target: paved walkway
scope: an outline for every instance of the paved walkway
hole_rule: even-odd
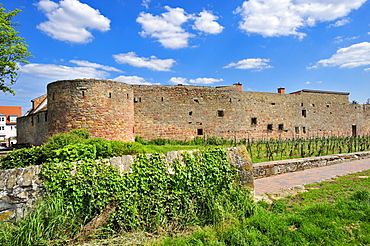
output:
[[[289,188],[293,187],[297,185],[309,184],[321,181],[325,179],[335,178],[337,176],[342,176],[347,174],[359,172],[370,169],[370,159],[363,159],[361,160],[351,161],[324,167],[309,169],[302,171],[287,173],[255,180],[255,194],[264,194],[262,193],[277,191],[285,188]]]

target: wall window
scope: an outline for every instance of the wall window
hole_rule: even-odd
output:
[[[295,133],[298,134],[299,134],[299,127],[295,127]]]
[[[306,133],[306,127],[302,127],[302,131],[305,135]]]
[[[203,135],[203,129],[197,129],[197,133],[198,137],[199,135]]]
[[[0,126],[0,130],[3,131],[5,130],[5,127],[4,126]]]
[[[302,110],[302,117],[306,117],[307,115],[307,114],[306,110]]]
[[[257,125],[257,118],[251,118],[251,125]]]
[[[5,117],[0,117],[0,121],[5,121]]]
[[[284,125],[283,124],[279,124],[278,126],[278,130],[281,131],[285,130],[284,129]]]
[[[192,116],[193,114],[193,112],[191,110],[189,113],[189,116]]]
[[[273,129],[273,124],[268,124],[267,126],[267,130],[270,131],[274,130]]]
[[[222,110],[218,110],[217,113],[218,117],[224,117],[224,111]]]
[[[137,98],[134,98],[134,103],[140,103],[141,101],[141,97]]]

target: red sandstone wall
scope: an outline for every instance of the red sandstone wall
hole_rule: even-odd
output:
[[[134,136],[133,132],[134,122],[133,95],[131,86],[120,82],[102,80],[87,79],[83,80],[58,81],[48,85],[48,98],[49,134],[53,134],[61,132],[66,132],[76,128],[85,129],[91,133],[92,137],[96,137],[113,140],[134,141]]]

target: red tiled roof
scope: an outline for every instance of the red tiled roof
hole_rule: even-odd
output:
[[[18,106],[0,106],[0,114],[6,115],[6,124],[17,123],[15,122],[10,122],[8,116],[13,115],[18,115],[16,116],[21,117],[22,115],[22,108]]]

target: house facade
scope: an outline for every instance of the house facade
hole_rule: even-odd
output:
[[[338,136],[349,136],[368,135],[370,131],[370,125],[369,121],[370,105],[357,105],[349,103],[349,93],[341,92],[310,90],[302,90],[287,94],[282,87],[275,93],[242,91],[242,84],[236,84],[228,86],[214,87],[178,85],[131,85],[110,80],[78,79],[72,80],[57,81],[47,85],[47,94],[32,100],[33,106],[27,115],[18,119],[18,137],[19,143],[27,143],[36,145],[44,143],[48,136],[61,132],[65,132],[78,128],[88,130],[92,136],[112,140],[134,141],[135,136],[139,135],[145,140],[161,138],[177,140],[190,140],[196,137],[208,137],[215,136],[221,138],[240,140],[249,138],[260,139],[279,138],[283,139]]]
[[[3,147],[5,145],[9,147],[11,144],[15,144],[17,141],[17,118],[22,116],[22,108],[17,106],[0,106],[0,143]]]

